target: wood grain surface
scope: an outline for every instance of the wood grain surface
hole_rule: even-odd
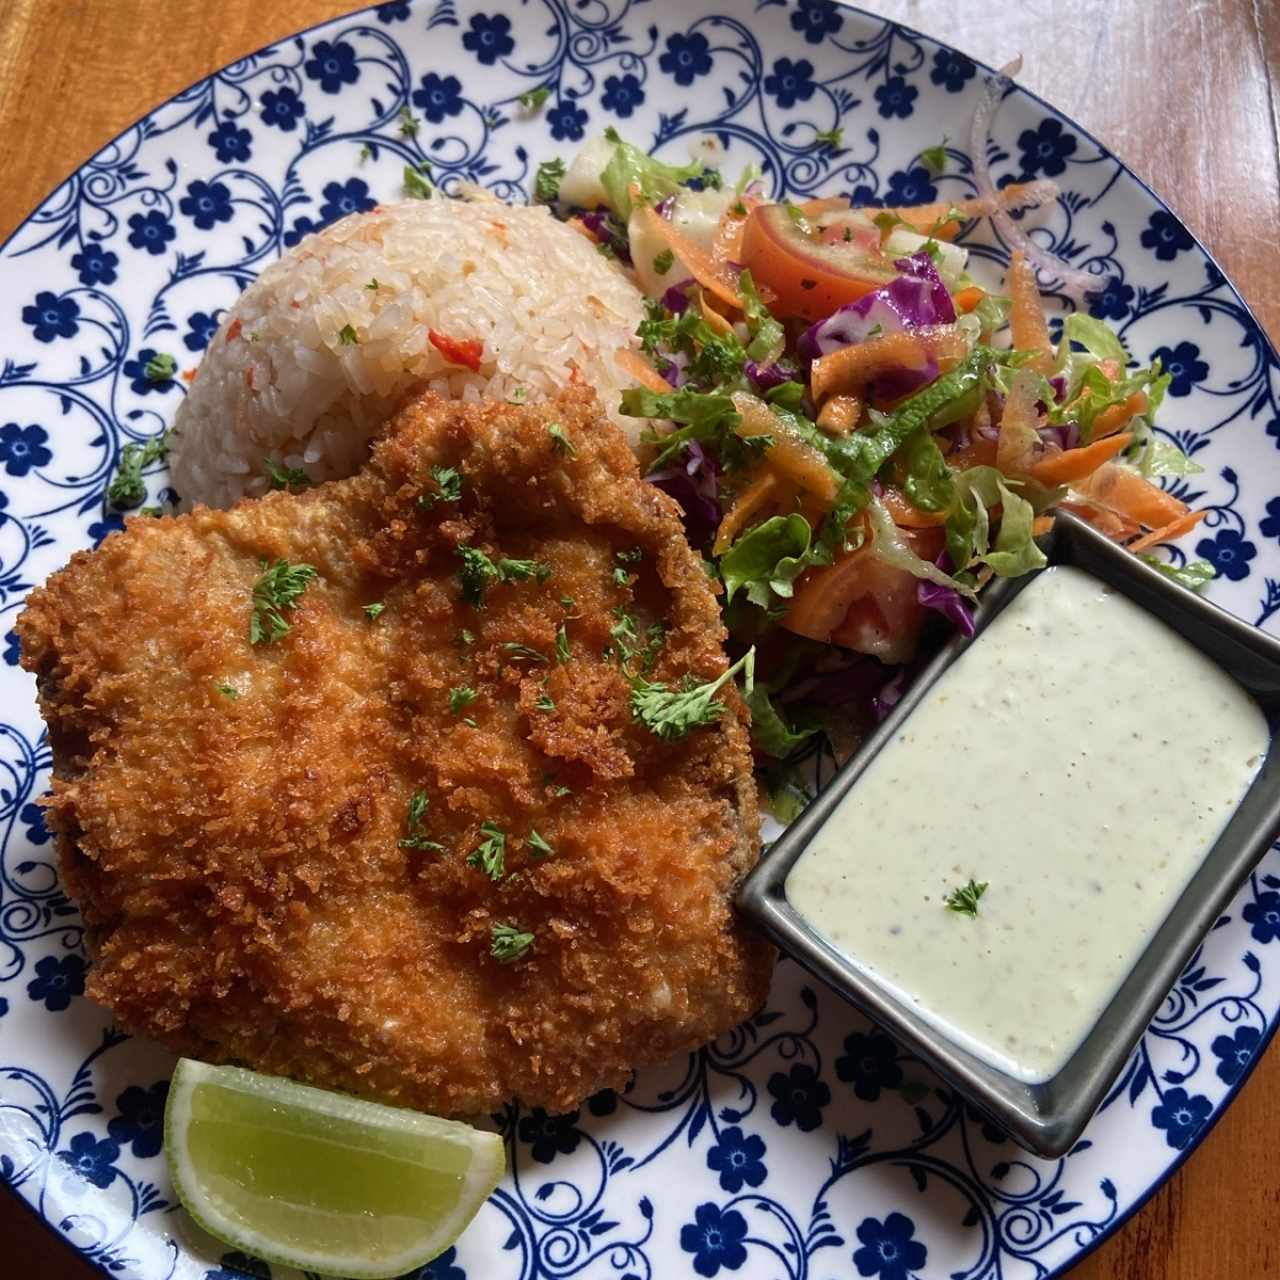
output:
[[[868,0],[865,7],[931,33],[994,65],[1023,53],[1021,80],[1106,142],[1168,201],[1216,256],[1274,339],[1280,339],[1280,7],[1277,0],[1038,0],[989,4],[951,0]],[[0,187],[0,241],[73,169],[146,111],[206,73],[282,36],[350,10],[343,0],[38,0],[0,0],[0,153],[7,159]],[[1280,1244],[1273,1230],[1280,1210],[1280,1172],[1271,1147],[1280,1122],[1280,1050],[1271,1051],[1206,1143],[1127,1226],[1072,1272],[1073,1280],[1255,1280],[1280,1276]],[[13,1197],[0,1193],[0,1273],[24,1280],[85,1280],[96,1273],[52,1237]]]

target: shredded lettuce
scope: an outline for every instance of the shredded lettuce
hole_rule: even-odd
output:
[[[983,556],[983,560],[997,575],[1007,577],[1018,576],[1047,565],[1047,558],[1034,540],[1032,531],[1035,513],[1031,503],[1011,490],[1002,478],[997,482],[1002,508],[1002,513],[994,547]]]
[[[976,317],[980,323],[982,331],[992,333],[1004,327],[1008,320],[1011,309],[1011,301],[1006,297],[987,293],[969,314]]]
[[[1216,571],[1211,564],[1203,560],[1190,562],[1182,566],[1177,566],[1160,560],[1154,556],[1142,554],[1139,558],[1156,570],[1185,588],[1194,591],[1200,590],[1216,577]]]
[[[1175,443],[1158,437],[1151,431],[1146,433],[1136,442],[1126,459],[1146,477],[1168,476],[1183,477],[1201,473],[1204,469]]]
[[[775,516],[758,525],[740,538],[720,557],[719,563],[727,600],[731,601],[738,590],[745,588],[747,599],[765,609],[775,605],[778,598],[788,599],[792,596],[795,580],[807,565],[812,533],[809,522],[795,513],[785,516]]]
[[[774,319],[760,298],[749,270],[744,270],[739,277],[738,284],[746,321],[751,337],[745,353],[754,361],[766,363],[776,360],[783,350],[785,342],[785,332],[781,323]]]
[[[932,434],[926,429],[920,429],[909,438],[903,448],[903,459],[906,471],[904,488],[906,495],[916,507],[924,511],[935,512],[946,510],[955,499],[955,483],[951,468],[947,464]]]
[[[936,565],[919,557],[911,548],[881,502],[873,499],[867,509],[873,533],[873,551],[877,558],[894,567],[903,569],[918,578],[956,591],[970,600],[976,599],[976,593],[972,587],[946,573]]]
[[[769,689],[762,683],[757,683],[747,699],[752,715],[751,738],[754,746],[767,755],[776,759],[784,759],[819,731],[817,727],[803,728],[792,727],[772,703]]]
[[[634,206],[631,191],[633,185],[639,188],[641,202],[651,205],[680,190],[687,181],[704,177],[707,171],[701,161],[695,160],[684,166],[672,166],[656,159],[640,149],[622,140],[615,130],[607,130],[605,136],[613,145],[613,154],[600,176],[600,181],[613,211],[625,221],[630,218]]]

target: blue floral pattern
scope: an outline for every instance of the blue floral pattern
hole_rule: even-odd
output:
[[[747,1253],[743,1241],[747,1234],[747,1225],[741,1214],[732,1208],[724,1212],[712,1203],[704,1203],[696,1209],[694,1222],[681,1228],[680,1247],[692,1256],[693,1267],[698,1276],[715,1277],[721,1269],[739,1270],[746,1261]]]
[[[38,342],[49,343],[58,338],[71,338],[78,332],[77,318],[81,312],[74,298],[60,297],[49,291],[42,291],[37,294],[34,303],[22,308],[22,321],[32,328],[34,337]]]
[[[925,1265],[927,1257],[927,1246],[913,1238],[915,1229],[913,1221],[901,1213],[892,1212],[882,1221],[868,1217],[861,1222],[856,1233],[861,1246],[853,1252],[853,1260],[861,1277],[879,1276],[883,1280],[907,1280],[908,1276]]]
[[[708,131],[728,148],[724,173],[758,162],[766,191],[807,198],[842,191],[867,204],[962,200],[975,194],[965,123],[985,85],[983,68],[914,32],[823,0],[762,0],[735,8],[712,0],[527,0],[403,0],[335,21],[216,72],[125,132],[56,192],[0,251],[12,342],[0,357],[0,681],[0,1087],[5,1107],[0,1176],[104,1272],[162,1280],[181,1249],[181,1275],[267,1280],[265,1262],[196,1245],[175,1231],[156,1121],[167,1059],[111,1030],[107,1016],[85,1000],[81,922],[58,880],[56,851],[38,807],[51,762],[12,625],[26,592],[77,550],[124,527],[101,495],[122,448],[167,428],[186,383],[147,363],[159,353],[193,366],[241,288],[307,232],[401,195],[404,166],[428,164],[436,186],[482,185],[503,198],[524,198],[538,162],[615,120],[631,140],[678,164]],[[495,1119],[512,1152],[510,1171],[474,1228],[414,1280],[591,1280],[716,1274],[743,1280],[964,1275],[971,1280],[1045,1280],[1111,1229],[1204,1133],[1269,1041],[1280,994],[1280,854],[1269,855],[1178,980],[1077,1151],[1061,1162],[1027,1158],[888,1040],[789,965],[780,966],[766,1010],[712,1045],[592,1098],[568,1118],[509,1106]],[[1089,309],[1115,324],[1137,361],[1158,352],[1172,378],[1158,423],[1203,469],[1162,483],[1207,512],[1202,527],[1163,555],[1209,557],[1221,571],[1208,594],[1249,619],[1280,630],[1280,502],[1266,466],[1280,442],[1280,364],[1238,298],[1181,225],[1084,132],[1016,90],[1000,105],[987,154],[997,183],[1053,175],[1063,193],[1038,216],[1031,234],[1103,283]],[[982,225],[962,230],[977,270],[998,270],[1005,247]],[[921,154],[948,134],[946,168],[934,174]],[[520,95],[544,87],[546,104],[523,106]]]

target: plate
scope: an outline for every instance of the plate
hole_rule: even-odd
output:
[[[425,0],[384,4],[285,40],[196,84],[131,127],[57,189],[0,250],[0,655],[0,1176],[75,1250],[119,1280],[260,1280],[272,1270],[204,1238],[174,1203],[160,1147],[168,1055],[113,1030],[105,1013],[82,998],[85,964],[78,914],[59,889],[52,843],[36,802],[46,787],[51,756],[11,626],[29,587],[122,523],[103,511],[102,492],[122,446],[167,426],[186,384],[148,381],[143,369],[157,352],[193,368],[225,308],[264,265],[317,226],[400,195],[403,166],[429,160],[438,183],[479,182],[505,197],[523,197],[538,162],[609,126],[673,159],[709,130],[728,148],[727,169],[755,160],[791,192],[901,203],[965,197],[974,187],[965,138],[986,70],[942,43],[829,0],[521,0]],[[1066,1268],[1124,1221],[1199,1142],[1243,1081],[1276,1027],[1280,979],[1280,857],[1272,850],[1188,965],[1081,1143],[1058,1162],[1029,1158],[793,964],[782,962],[764,1012],[719,1041],[558,1118],[512,1106],[498,1118],[511,1143],[513,1171],[457,1246],[420,1273],[419,1280],[675,1280],[680,1277],[1037,1280]],[[1230,284],[1173,214],[1097,141],[1032,95],[1014,90],[996,117],[989,157],[998,180],[1051,176],[1063,191],[1033,235],[1108,283],[1092,309],[1115,324],[1138,361],[1160,356],[1174,377],[1160,423],[1203,469],[1172,484],[1209,517],[1174,557],[1204,556],[1219,570],[1209,596],[1253,623],[1280,626],[1280,361]],[[947,168],[935,175],[920,156],[947,136]],[[973,252],[996,265],[1005,257],[999,244],[979,238]],[[551,96],[531,110],[518,97],[545,85]],[[420,127],[401,131],[406,105]]]

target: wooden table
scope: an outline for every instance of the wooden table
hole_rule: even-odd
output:
[[[1025,57],[1021,80],[1107,142],[1164,196],[1214,252],[1275,340],[1280,337],[1280,4],[1268,0],[1072,0],[1026,0],[1020,4],[956,4],[954,0],[867,0],[866,7],[938,35],[988,62],[999,65],[1021,50]],[[209,71],[302,27],[348,11],[345,0],[41,0],[1,0],[0,5],[0,152],[7,160],[0,188],[0,240],[61,180],[136,117]],[[1280,1245],[1274,1235],[1280,1180],[1271,1145],[1280,1119],[1280,1050],[1272,1050],[1206,1144],[1127,1227],[1073,1272],[1073,1280],[1251,1280],[1280,1275]],[[32,1280],[85,1280],[96,1273],[60,1244],[9,1196],[0,1193],[0,1271]]]

